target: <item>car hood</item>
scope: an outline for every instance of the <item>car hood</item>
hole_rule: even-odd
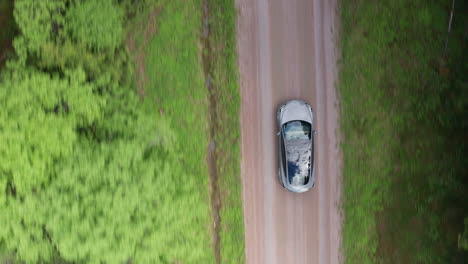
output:
[[[281,125],[290,121],[297,120],[305,121],[311,123],[312,125],[313,121],[313,116],[307,104],[301,101],[290,101],[284,108],[282,112],[281,119]]]

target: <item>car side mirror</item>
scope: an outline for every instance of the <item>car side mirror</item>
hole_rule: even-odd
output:
[[[316,135],[318,134],[318,131],[314,130],[313,129],[313,134]]]
[[[282,132],[277,132],[277,136],[280,136],[280,133]]]

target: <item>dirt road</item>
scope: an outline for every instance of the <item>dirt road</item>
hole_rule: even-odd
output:
[[[338,206],[340,192],[341,156],[339,151],[337,134],[338,120],[337,97],[334,84],[336,77],[336,62],[335,37],[337,13],[335,0],[236,0],[238,11],[237,33],[242,99],[242,171],[247,263],[289,264],[300,263],[338,263],[340,259],[340,218]],[[312,104],[315,114],[315,127],[319,133],[315,136],[316,178],[315,188],[303,194],[296,194],[288,192],[281,187],[277,179],[278,164],[275,114],[278,106],[288,100],[297,98],[305,100]]]

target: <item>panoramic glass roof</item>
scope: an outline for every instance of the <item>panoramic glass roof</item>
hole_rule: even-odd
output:
[[[285,143],[287,166],[287,170],[289,183],[295,186],[299,186],[307,184],[309,181],[311,165],[312,146],[311,137],[311,127],[310,123],[302,121],[292,121],[283,125]]]

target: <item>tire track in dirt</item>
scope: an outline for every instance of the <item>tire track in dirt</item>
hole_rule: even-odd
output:
[[[221,219],[220,215],[221,199],[219,191],[217,173],[217,155],[215,138],[215,134],[218,128],[215,120],[217,120],[216,101],[216,92],[212,81],[211,48],[209,38],[210,34],[209,17],[209,8],[207,0],[202,0],[202,33],[201,37],[202,49],[201,54],[203,68],[205,76],[205,85],[209,94],[209,116],[210,136],[210,140],[208,148],[208,154],[207,159],[209,170],[210,194],[211,206],[213,217],[213,245],[215,256],[215,260],[217,264],[221,263],[220,246],[220,227]]]

